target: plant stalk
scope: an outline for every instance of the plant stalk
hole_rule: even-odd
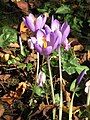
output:
[[[50,64],[50,60],[48,56],[47,60],[48,62],[48,66],[50,78],[51,91],[52,95],[53,104],[55,104],[55,100],[54,91],[53,82],[51,70]],[[56,109],[54,107],[53,112],[53,120],[55,120]]]
[[[90,86],[88,86],[88,90],[87,101],[87,106],[89,106],[90,104]],[[85,120],[89,120],[87,117]]]
[[[63,99],[62,86],[62,75],[61,62],[61,52],[59,47],[58,51],[59,57],[59,68],[60,80],[60,98],[59,111],[59,120],[62,120],[62,109],[63,103]]]
[[[37,69],[36,78],[36,82],[38,82],[38,78],[39,68],[39,53],[37,51]]]
[[[72,116],[73,112],[72,114],[73,109],[72,111],[73,107],[73,102],[76,90],[76,87],[74,92],[73,92],[70,104],[69,111],[69,120],[72,120]]]

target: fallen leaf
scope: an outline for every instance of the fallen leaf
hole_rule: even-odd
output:
[[[18,43],[10,43],[9,46],[15,48],[19,48],[19,47]]]
[[[79,45],[75,45],[74,47],[74,51],[82,51],[84,48],[81,44]]]
[[[5,110],[2,104],[0,104],[0,118],[2,116]]]
[[[0,80],[1,80],[5,81],[9,79],[11,75],[9,74],[4,74],[0,75]]]
[[[12,117],[9,115],[4,115],[4,119],[7,120],[12,120]]]
[[[8,61],[9,59],[10,54],[5,54],[4,57],[5,61]]]
[[[20,96],[25,92],[27,86],[26,82],[22,82],[20,83],[19,83],[18,87],[16,89],[17,95]]]
[[[23,118],[19,117],[15,120],[21,120]]]
[[[26,41],[28,37],[27,32],[28,28],[25,26],[24,22],[21,22],[20,27],[20,29],[21,39]]]
[[[89,62],[90,60],[90,50],[88,50],[88,53],[87,58]]]
[[[6,94],[2,97],[1,98],[2,101],[6,102],[10,105],[12,105],[14,101],[14,100],[19,99],[24,92],[25,92],[27,85],[25,82],[20,82],[22,83],[19,83],[18,87],[17,87],[15,92],[13,91],[11,91],[7,94]]]
[[[23,12],[27,14],[28,14],[29,8],[28,3],[24,1],[20,1],[16,2],[17,5],[22,11]]]

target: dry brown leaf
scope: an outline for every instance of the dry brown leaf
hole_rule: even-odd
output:
[[[2,104],[0,104],[0,118],[2,116],[5,110]]]
[[[19,47],[18,43],[10,43],[9,46],[15,48],[19,48]]]
[[[90,60],[90,50],[88,50],[88,53],[87,58],[89,62]]]
[[[25,91],[27,86],[26,82],[22,82],[20,83],[19,83],[18,87],[16,89],[17,95],[20,97]]]
[[[11,116],[9,115],[4,115],[4,119],[7,120],[12,120]]]
[[[0,58],[3,58],[4,54],[5,53],[0,52]]]
[[[84,48],[81,44],[79,45],[75,45],[74,47],[74,51],[82,51]]]
[[[11,91],[7,94],[6,94],[2,97],[1,98],[2,101],[6,102],[10,105],[13,105],[11,104],[15,101],[13,100],[19,99],[24,92],[25,92],[27,84],[24,82],[19,83],[19,86],[17,87],[15,92],[13,91]]]
[[[24,1],[20,1],[16,2],[17,5],[22,11],[23,12],[27,14],[28,14],[29,8],[28,3]]]
[[[85,53],[80,55],[79,63],[81,64],[87,60],[87,54]]]
[[[0,80],[1,80],[5,81],[9,79],[11,75],[9,74],[4,74],[0,75]]]
[[[14,95],[15,93],[12,94],[13,95],[12,97],[9,94],[6,94],[3,97],[1,97],[1,100],[8,103],[9,105],[11,105],[15,99]],[[11,93],[10,93],[11,94]]]
[[[12,54],[12,51],[11,50],[7,50],[3,49],[1,52],[5,54]]]
[[[5,54],[4,57],[5,61],[8,61],[9,59],[10,54]]]
[[[21,120],[23,118],[19,117],[15,120]]]
[[[28,28],[25,26],[24,22],[21,22],[20,27],[20,29],[21,39],[26,41],[28,37],[27,32]]]
[[[26,58],[24,63],[29,63],[29,60],[31,62],[36,61],[37,57],[37,53],[36,55],[34,52],[33,50],[31,54],[26,57],[28,58]]]

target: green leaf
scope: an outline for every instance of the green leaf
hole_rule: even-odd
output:
[[[38,8],[37,10],[42,13],[47,12],[47,10],[45,9],[40,9]]]
[[[60,103],[60,98],[58,93],[56,94],[55,95],[55,103],[58,104]]]
[[[70,10],[69,6],[65,5],[63,5],[57,9],[56,13],[61,14],[66,14],[71,12],[71,8]]]
[[[21,63],[20,63],[17,68],[25,69],[26,65],[27,64]]]
[[[41,96],[45,93],[43,89],[44,88],[38,87],[40,86],[33,85],[32,88],[33,92],[39,96]]]
[[[79,65],[76,67],[76,72],[77,70],[78,74],[81,74],[79,73],[85,69],[87,71],[90,69],[86,66],[83,66]]]
[[[13,42],[17,42],[17,31],[16,30],[11,28],[7,26],[5,26],[1,28],[0,33],[0,47],[7,47],[11,42],[15,43]]]
[[[30,69],[34,66],[30,63],[29,63],[25,66],[27,67],[27,71],[32,70]]]
[[[76,80],[75,80],[71,83],[70,90],[70,91],[74,92],[76,85]]]

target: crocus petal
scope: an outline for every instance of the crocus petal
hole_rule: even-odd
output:
[[[44,84],[46,80],[46,76],[44,72],[40,71],[39,75],[38,76],[37,82],[40,87],[43,87],[43,83]]]
[[[62,41],[64,41],[66,39],[70,32],[70,27],[67,23],[66,21],[64,24],[63,22],[63,25],[61,27],[61,31],[63,35]]]
[[[45,35],[43,31],[39,30],[37,32],[36,38],[37,36],[38,43],[42,48],[43,45],[43,40]]]
[[[36,43],[37,39],[35,37],[31,37],[31,41],[34,45]]]
[[[38,53],[42,54],[42,47],[40,45],[36,44],[34,44],[34,46],[37,52],[40,52]]]
[[[42,18],[42,26],[41,24],[42,28],[43,28],[45,24],[47,19],[47,15],[43,15],[45,16]]]
[[[56,33],[52,32],[50,34],[50,41],[48,42],[48,46],[52,46],[53,48],[56,38],[55,34]]]
[[[68,44],[68,39],[66,38],[62,43],[65,49],[66,50],[67,50],[71,47],[70,44],[69,42]]]
[[[88,81],[87,81],[85,85],[88,87],[89,85],[90,87],[90,80]]]
[[[28,40],[28,45],[30,49],[34,49],[34,44],[33,44],[31,39]]]
[[[54,31],[58,29],[59,31],[59,28],[60,24],[58,20],[55,19],[52,23],[51,26],[52,31]]]
[[[81,81],[83,77],[86,73],[86,72],[85,68],[80,74],[77,79],[77,83],[78,85]]]
[[[45,28],[44,26],[46,34],[49,34],[51,32],[51,28],[47,25],[45,23]]]
[[[35,27],[36,29],[34,30],[38,30],[42,28],[43,28],[42,25],[43,19],[40,15],[36,20]]]
[[[48,46],[47,48],[43,48],[43,55],[47,56],[51,54],[52,50],[52,46]]]
[[[61,43],[62,37],[62,33],[58,30],[55,31],[56,36],[58,36],[58,40],[59,39],[58,41],[60,45]]]
[[[27,15],[27,17],[23,19],[26,26],[34,32],[35,32],[34,20],[35,20],[34,16],[31,14],[30,13],[28,17]]]
[[[37,39],[42,39],[45,35],[43,31],[42,30],[38,30],[36,36]]]

